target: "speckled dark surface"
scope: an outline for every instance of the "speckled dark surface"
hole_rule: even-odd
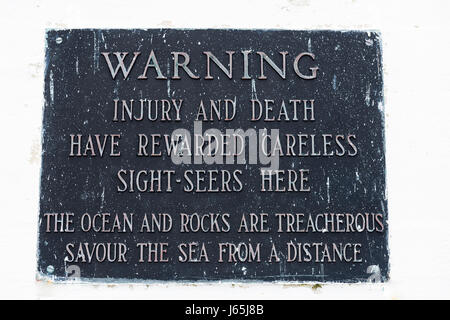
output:
[[[385,189],[385,152],[381,40],[379,34],[371,32],[238,30],[50,30],[47,34],[40,210],[38,269],[39,273],[63,279],[66,275],[65,246],[67,242],[124,242],[129,246],[128,263],[78,263],[82,279],[175,280],[207,280],[230,279],[268,281],[367,281],[367,267],[378,264],[382,280],[388,279],[387,204]],[[179,127],[192,130],[199,99],[232,99],[236,97],[238,114],[233,122],[204,123],[202,128],[279,128],[281,133],[334,134],[356,134],[359,154],[353,157],[281,157],[279,169],[310,169],[311,192],[259,193],[259,165],[191,165],[175,166],[167,156],[156,158],[136,157],[137,134],[168,133]],[[238,193],[185,193],[177,183],[172,193],[118,193],[116,173],[120,169],[174,169],[181,178],[183,170],[190,169],[242,169],[244,190]],[[361,242],[362,263],[287,263],[283,254],[280,262],[240,263],[217,263],[216,244],[228,242],[262,242],[262,259],[267,260],[272,242],[283,248],[287,242]],[[86,233],[79,230],[73,233],[46,233],[43,214],[49,212],[70,212],[75,214],[75,226],[84,212],[134,213],[137,220],[145,213],[168,212],[175,218],[171,233]],[[316,233],[276,233],[275,212],[312,213],[379,213],[383,215],[385,228],[384,232]],[[230,80],[214,65],[215,80],[193,80],[181,73],[182,80],[154,80],[154,69],[148,69],[149,80],[137,80],[152,48],[156,54],[163,73],[172,72],[171,51],[184,51],[190,53],[192,69],[204,78],[205,68],[204,50],[213,51],[221,61],[226,61],[225,50],[236,51],[234,63],[235,78]],[[183,99],[182,122],[112,122],[114,99]],[[315,122],[249,122],[251,95],[264,99],[315,99]],[[70,158],[70,134],[92,134],[121,133],[120,157]],[[265,51],[278,64],[282,61],[277,52],[288,51],[287,76],[283,81],[269,66],[264,70],[269,79],[252,81],[242,79],[242,50]],[[191,213],[229,213],[232,231],[225,233],[180,233],[177,217],[180,212]],[[112,80],[101,51],[141,51],[142,55],[126,81],[120,76]],[[136,242],[169,242],[170,263],[138,263]],[[177,243],[190,241],[205,242],[211,262],[191,263],[178,263]],[[319,69],[317,79],[306,81],[295,76],[291,63],[297,54],[305,51],[314,52]],[[236,233],[242,213],[269,213],[270,233]],[[259,61],[256,55],[251,60],[250,75],[256,78]]]

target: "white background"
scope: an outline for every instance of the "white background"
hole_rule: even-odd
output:
[[[449,298],[450,274],[449,206],[450,106],[450,1],[365,1],[361,0],[329,1],[288,0],[272,1],[255,0],[197,1],[81,1],[30,1],[2,0],[0,6],[0,94],[0,148],[1,152],[0,195],[0,298],[198,298],[313,299],[336,298]],[[383,40],[387,150],[387,175],[390,231],[389,242],[391,257],[391,280],[384,284],[326,284],[317,290],[305,285],[221,283],[190,285],[165,284],[131,285],[54,284],[35,280],[39,192],[40,150],[44,82],[43,77],[45,28],[88,28],[230,28],[323,29],[375,29],[381,31]]]

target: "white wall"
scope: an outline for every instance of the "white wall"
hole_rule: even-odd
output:
[[[450,49],[449,24],[450,1],[432,1],[294,0],[268,1],[264,0],[190,1],[133,1],[90,1],[80,0],[69,3],[62,1],[24,1],[2,0],[0,6],[1,43],[0,58],[0,148],[1,152],[0,197],[0,298],[268,298],[298,299],[303,298],[450,298],[450,240],[449,236],[450,212],[448,207],[450,143]],[[64,285],[35,281],[39,191],[40,145],[43,98],[44,28],[83,28],[152,28],[169,27],[210,28],[351,29],[379,29],[382,33],[384,58],[387,147],[387,167],[391,261],[391,281],[386,284],[328,284],[315,291],[309,286],[295,286],[279,284],[245,285],[238,284],[190,285],[165,284],[155,285]]]

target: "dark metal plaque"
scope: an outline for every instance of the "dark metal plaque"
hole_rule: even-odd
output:
[[[389,275],[387,236],[387,202],[385,190],[385,152],[381,36],[374,32],[243,30],[162,30],[49,30],[47,34],[39,231],[38,274],[41,278],[60,280],[74,279],[104,281],[178,280],[323,281],[354,282],[387,280]]]

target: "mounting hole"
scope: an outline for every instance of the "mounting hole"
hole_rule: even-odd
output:
[[[51,265],[49,265],[46,270],[47,270],[48,275],[49,274],[53,274],[54,270],[54,267]]]
[[[61,37],[57,37],[56,39],[56,43],[59,44],[61,44],[63,40]]]

